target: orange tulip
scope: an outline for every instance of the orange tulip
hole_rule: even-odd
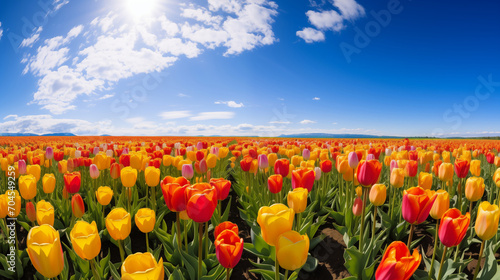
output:
[[[234,268],[241,258],[244,243],[243,238],[241,238],[233,231],[229,230],[225,230],[219,234],[214,242],[215,247],[216,251],[216,256],[219,262],[223,267],[228,268]]]
[[[464,237],[470,223],[470,215],[468,212],[464,215],[461,214],[460,210],[453,208],[445,212],[441,220],[439,228],[439,236],[441,243],[447,247],[451,247],[459,245]]]
[[[379,161],[374,159],[375,160],[370,160],[366,161],[364,160],[359,163],[357,169],[356,174],[357,172],[357,178],[359,182],[362,186],[367,187],[371,186],[377,182],[379,178],[382,167],[382,165]]]
[[[379,266],[376,271],[375,276],[375,280],[408,280],[413,274],[421,263],[421,257],[416,248],[411,255],[407,247],[403,242],[399,241],[395,241],[389,245],[385,251],[383,257]]]
[[[413,187],[403,192],[402,213],[403,218],[410,224],[419,224],[426,220],[437,196],[436,194],[428,190],[425,190],[419,187]]]
[[[278,193],[281,191],[283,183],[283,177],[279,174],[275,174],[268,177],[268,188],[271,193]]]
[[[310,192],[311,192],[315,179],[315,175],[314,171],[309,169],[303,168],[299,168],[292,171],[292,187],[293,189],[298,188],[305,188]]]

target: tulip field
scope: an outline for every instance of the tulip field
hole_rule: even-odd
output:
[[[500,241],[499,227],[500,209],[500,141],[476,139],[313,139],[208,137],[72,137],[0,137],[0,279],[197,279],[201,280],[234,279],[360,279],[364,280],[451,279],[500,279],[499,257]]]

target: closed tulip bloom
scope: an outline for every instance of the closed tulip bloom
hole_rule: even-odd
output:
[[[151,253],[147,252],[148,253],[136,253],[128,256],[124,261],[121,267],[121,280],[136,280],[140,279],[149,280],[163,280],[165,275],[163,261],[161,257],[157,263],[154,257]]]
[[[121,208],[114,208],[107,216],[105,222],[107,231],[114,240],[122,240],[126,239],[129,235],[131,231],[131,218],[129,213],[125,209]]]
[[[277,193],[281,192],[282,187],[283,183],[283,177],[279,174],[275,174],[268,177],[268,188],[271,193]]]
[[[264,241],[271,246],[276,246],[278,241],[278,237],[283,233],[291,230],[293,225],[294,217],[294,210],[282,204],[277,203],[270,206],[264,206],[259,209],[258,214],[257,221],[261,228],[261,233]]]
[[[468,212],[464,215],[461,214],[461,211],[455,208],[453,208],[446,211],[442,217],[439,228],[439,236],[441,243],[447,247],[451,247],[459,245],[463,239],[466,233],[470,223],[470,215]]]
[[[45,157],[50,160],[54,158],[53,149],[52,147],[48,146],[45,151]]]
[[[96,196],[98,203],[104,206],[108,205],[113,197],[113,191],[110,187],[106,186],[102,186],[98,188],[96,192]]]
[[[258,165],[259,169],[264,169],[268,168],[269,164],[267,156],[268,155],[262,154],[261,153],[258,157]]]
[[[309,160],[309,159],[311,155],[311,154],[309,149],[304,149],[302,152],[302,156],[304,160]]]
[[[437,196],[435,201],[431,208],[430,214],[432,218],[433,218],[437,220],[441,219],[444,213],[449,209],[450,203],[450,198],[448,192],[444,190],[440,189],[435,192],[431,192],[431,193],[435,193]]]
[[[414,177],[417,175],[418,167],[418,162],[414,160],[409,160],[406,165],[405,168],[405,175],[409,177]]]
[[[26,214],[28,218],[31,222],[34,222],[36,219],[36,212],[34,204],[30,201],[26,203]]]
[[[139,230],[144,233],[148,233],[152,231],[154,228],[156,222],[156,218],[155,211],[149,208],[140,208],[135,215],[135,223]]]
[[[21,195],[25,200],[29,200],[33,199],[36,195],[37,192],[36,179],[33,175],[23,175],[19,177],[19,188]]]
[[[71,202],[73,215],[77,218],[81,218],[84,214],[85,212],[85,208],[83,200],[79,193],[73,196]]]
[[[160,178],[160,169],[153,166],[148,166],[145,170],[145,178],[146,184],[150,187],[155,187],[159,184]]]
[[[293,189],[298,188],[305,188],[310,192],[312,189],[315,179],[315,175],[313,170],[311,170],[304,168],[299,168],[292,171],[292,187]]]
[[[362,186],[367,187],[371,186],[377,182],[379,178],[382,167],[382,164],[377,160],[371,160],[367,161],[361,161],[358,166],[357,169],[357,178],[359,182]]]
[[[195,162],[195,168],[196,172],[203,174],[207,173],[208,169],[208,167],[205,159],[201,159],[199,162]]]
[[[123,186],[129,188],[134,186],[136,182],[137,178],[137,169],[135,169],[129,166],[122,169],[121,170],[120,176],[121,180]]]
[[[470,165],[468,161],[466,160],[457,159],[455,162],[454,168],[458,178],[465,178],[467,175],[469,171]]]
[[[112,163],[110,167],[110,175],[112,179],[116,179],[120,178],[121,170],[120,164],[116,163]]]
[[[10,208],[7,212],[7,216],[14,218],[18,216],[21,210],[21,197],[18,191],[16,190],[12,191],[8,190],[5,194],[7,197],[7,204],[12,204],[10,201],[12,200],[12,196],[14,197],[13,202],[14,200],[14,205],[8,205],[9,207],[14,208],[14,212],[13,210],[12,212]]]
[[[194,172],[192,164],[183,164],[182,167],[182,176],[189,180],[194,177]]]
[[[245,156],[240,162],[240,166],[242,170],[242,171],[247,172],[250,170],[251,165],[253,161],[253,158],[249,156]],[[276,165],[275,167],[275,174],[276,172]]]
[[[467,179],[465,189],[465,195],[468,200],[474,202],[479,200],[482,198],[485,189],[484,178],[480,177],[471,177]]]
[[[275,163],[276,162],[278,158],[277,159],[277,154],[275,153],[271,153],[267,155],[269,166],[274,167]]]
[[[357,195],[354,201],[352,210],[354,215],[359,217],[360,215],[361,217],[362,211],[363,203],[362,199],[358,196]]]
[[[0,219],[4,219],[7,215],[8,209],[8,199],[9,199],[7,195],[5,194],[1,194],[0,197]]]
[[[187,203],[186,208],[188,216],[194,221],[198,223],[202,223],[206,222],[210,220],[214,212],[218,202],[217,197],[217,191],[214,187],[207,183],[198,183],[194,185],[187,187],[186,192],[186,197]]]
[[[315,167],[314,169],[315,177],[315,181],[319,181],[321,178],[321,168],[319,167]]]
[[[301,235],[297,231],[290,230],[280,235],[276,247],[276,256],[277,256],[279,265],[284,269],[293,271],[302,267],[305,263],[307,259],[310,244],[309,239],[307,235]]]
[[[348,161],[346,156],[338,156],[336,160],[336,167],[339,173],[344,174],[349,171],[353,169],[349,167]]]
[[[220,233],[214,242],[215,247],[216,251],[216,256],[219,262],[223,267],[228,268],[234,268],[240,260],[243,251],[243,247],[244,243],[243,238],[241,238],[233,231],[229,230],[225,230]]]
[[[403,192],[402,213],[403,218],[409,223],[417,225],[421,223],[426,220],[433,205],[437,197],[437,195],[429,190],[425,190],[419,187],[413,187]]]
[[[239,230],[237,225],[229,221],[225,221],[216,226],[214,230],[214,239],[218,239],[216,238],[220,235],[219,234],[226,230],[232,231],[237,235],[239,234]]]
[[[166,204],[170,211],[176,212],[180,212],[185,210],[187,204],[185,190],[190,185],[186,184],[182,185],[182,186],[177,183],[166,183],[162,182],[161,186],[164,199]]]
[[[249,172],[252,173],[256,174],[256,173],[258,169],[258,161],[257,159],[253,159],[250,165],[250,167]]]
[[[493,179],[493,180],[497,187],[500,187],[500,168],[499,168],[494,172]]]
[[[499,156],[495,156],[494,160],[494,164],[496,167],[500,167],[500,157]]]
[[[210,168],[214,168],[216,166],[217,162],[217,156],[214,154],[209,154],[206,158],[207,167],[210,169]]]
[[[64,267],[64,260],[62,248],[60,241],[60,237],[59,232],[55,230],[52,226],[45,224],[40,226],[32,227],[28,233],[26,245],[27,245],[27,251],[32,264],[39,273],[45,277],[49,278],[53,278],[59,275],[62,271]]]
[[[301,213],[305,210],[307,206],[307,202],[308,190],[304,188],[296,188],[294,189],[288,193],[287,199],[287,203],[289,207],[293,209],[295,213]]]
[[[26,174],[27,168],[27,166],[25,160],[19,160],[18,162],[18,166],[19,174],[22,175]]]
[[[287,177],[289,170],[290,163],[288,159],[277,159],[274,166],[274,170],[275,174],[279,174],[283,177]]]
[[[65,188],[67,192],[73,194],[78,192],[80,188],[81,184],[81,176],[80,172],[75,172],[71,173],[68,173],[64,174],[64,178]]]
[[[328,160],[324,160],[320,162],[320,166],[321,170],[323,173],[327,173],[331,172],[332,168],[332,163],[331,161],[327,159]]]
[[[100,174],[99,175],[99,170],[96,164],[91,164],[89,167],[89,174],[92,179],[96,179],[98,178]]]
[[[418,178],[418,185],[424,189],[429,190],[431,189],[433,180],[432,174],[425,172],[420,172]]]
[[[351,169],[355,169],[358,165],[360,160],[356,152],[350,152],[348,156],[348,162],[349,166]]]
[[[27,168],[27,174],[31,174],[31,175],[35,176],[37,182],[39,181],[41,174],[41,169],[40,165],[28,165]]]
[[[378,267],[375,274],[375,280],[406,280],[410,279],[413,274],[417,269],[420,264],[421,260],[421,255],[419,254],[417,249],[414,249],[413,254],[410,254],[410,252],[406,245],[400,241],[394,241],[387,247],[382,258],[381,262]]]
[[[47,224],[51,226],[53,226],[54,222],[54,209],[52,205],[44,200],[42,200],[37,203],[36,208],[36,218],[38,225]]]
[[[395,168],[399,168],[398,164],[396,160],[391,160],[390,165],[390,169],[391,175],[393,170]]]
[[[217,193],[217,199],[220,200],[224,200],[227,198],[231,188],[231,181],[227,180],[223,178],[212,178],[209,183],[216,189]]]
[[[362,196],[362,192],[363,188],[359,186],[360,187],[356,187],[355,192],[357,197],[361,198]]]
[[[67,162],[66,160],[62,160],[58,162],[58,170],[60,174],[64,174],[68,171],[67,166]]]
[[[480,176],[481,172],[481,161],[479,160],[472,160],[470,163],[470,171],[473,176]]]
[[[448,162],[443,162],[439,167],[438,176],[441,181],[446,182],[452,180],[453,176],[453,166],[452,164]]]
[[[390,180],[391,185],[395,187],[396,188],[401,188],[404,184],[405,173],[403,169],[399,168],[394,168],[391,173]]]
[[[490,239],[496,235],[498,231],[498,225],[499,221],[500,213],[499,207],[495,204],[491,205],[488,201],[483,201],[479,206],[475,226],[475,231],[479,238],[485,241]]]
[[[372,204],[376,206],[380,206],[384,204],[386,199],[386,186],[383,184],[374,184],[370,190],[369,195],[369,199]]]
[[[91,260],[95,258],[100,252],[101,248],[101,241],[97,227],[95,221],[90,224],[84,221],[79,220],[81,221],[77,221],[70,233],[71,241],[74,250],[77,255],[81,258],[85,260]]]
[[[487,152],[486,155],[487,162],[490,164],[494,164],[494,160],[495,156],[492,152]]]

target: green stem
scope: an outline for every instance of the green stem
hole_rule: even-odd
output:
[[[180,212],[176,212],[176,232],[178,248],[180,251],[182,248],[181,232],[180,229]]]
[[[147,251],[148,253],[150,251],[149,242],[148,233],[145,233],[146,237],[146,241]]]
[[[366,192],[364,187],[362,187],[362,193],[363,197],[362,208],[361,225],[359,241],[359,251],[363,252],[364,234],[365,213],[365,208],[367,197],[367,192]]]
[[[186,226],[188,221],[184,221],[183,223],[184,231],[184,236],[185,248],[187,254],[188,251],[188,247],[187,232],[186,227],[188,226]]]
[[[461,213],[462,211],[462,189],[461,191],[462,183],[461,185],[462,180],[463,179],[459,178],[458,187],[457,186],[458,196],[458,207],[457,207],[460,211]]]
[[[201,278],[202,274],[202,265],[203,241],[203,223],[199,223],[199,235],[198,254],[198,280]]]
[[[442,270],[443,266],[446,256],[446,254],[448,247],[445,246],[443,251],[442,258],[440,264],[440,268],[438,274],[438,280],[441,280],[442,276]]]
[[[101,280],[101,278],[96,268],[95,260],[93,259],[89,260],[93,276],[95,280]]]
[[[209,246],[208,229],[208,222],[205,222],[205,238],[204,242],[205,246],[205,255],[208,259],[209,249],[208,251]]]
[[[434,238],[435,239],[434,242],[433,254],[431,263],[429,273],[429,277],[431,277],[433,269],[433,264],[435,260],[437,246],[439,225],[439,220],[437,220],[436,223],[436,230]]]
[[[277,252],[275,248],[276,253],[275,256],[275,280],[280,280],[279,265],[277,257]]]
[[[288,280],[288,275],[289,271],[287,270],[285,270],[285,272],[284,279],[287,280]]]
[[[156,212],[156,187],[152,187],[152,206],[154,211]]]
[[[371,242],[373,242],[376,230],[376,225],[377,209],[379,207],[375,206],[374,205],[373,221],[372,233],[371,238]]]
[[[411,244],[414,230],[414,225],[412,224],[411,223],[410,232],[407,245],[409,251],[411,248],[410,249]]]
[[[145,196],[146,200],[146,207],[148,207],[148,198],[149,186],[146,185],[146,192]]]
[[[124,257],[125,253],[123,247],[123,240],[117,240],[118,245],[120,254],[121,262],[123,263],[125,258]]]
[[[481,261],[484,249],[485,243],[485,242],[483,239],[481,246],[477,265],[475,269],[473,280],[476,280],[479,270],[479,268],[481,265]]]
[[[228,268],[226,268],[226,280],[229,280],[230,278],[230,269]]]

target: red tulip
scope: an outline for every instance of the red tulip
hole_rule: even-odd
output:
[[[165,202],[170,211],[175,212],[180,212],[186,209],[187,202],[185,192],[186,188],[190,185],[186,184],[182,186],[176,183],[168,183],[164,184],[162,180],[161,187],[162,191]]]
[[[26,214],[28,218],[31,222],[34,222],[36,219],[36,212],[34,204],[30,201],[26,203]]]
[[[414,177],[417,175],[418,167],[418,162],[414,160],[409,160],[406,165],[405,168],[405,175],[408,177]]]
[[[268,177],[268,188],[271,193],[278,193],[281,191],[283,183],[283,177],[279,174],[275,174]]]
[[[214,187],[207,183],[197,183],[197,184],[187,187],[186,192],[186,198],[187,202],[186,209],[188,216],[194,221],[200,223],[206,222],[210,220],[214,212],[217,205],[217,191]]]
[[[238,235],[239,234],[239,230],[237,225],[229,221],[226,221],[222,223],[215,227],[214,232],[214,239],[218,239],[217,238],[221,232],[222,233],[225,230],[229,230],[234,232]]]
[[[227,198],[230,191],[231,185],[231,181],[227,180],[223,178],[214,178],[210,179],[210,185],[212,185],[217,191],[217,199],[220,200],[224,200]]]
[[[83,200],[79,193],[73,196],[71,202],[73,215],[77,218],[81,218],[84,214],[85,212],[85,208]]]
[[[426,220],[435,201],[438,195],[434,192],[429,190],[425,190],[420,187],[413,187],[403,192],[402,213],[403,218],[410,224],[419,224]]]
[[[439,230],[439,236],[441,243],[447,247],[451,247],[459,245],[463,239],[466,233],[470,223],[470,215],[468,212],[463,216],[459,210],[455,208],[451,208],[444,213],[441,219]]]
[[[216,255],[219,262],[223,267],[228,268],[234,268],[237,264],[241,258],[244,243],[243,238],[240,238],[237,234],[230,230],[225,230],[220,233],[214,243],[216,251]]]
[[[366,161],[362,160],[358,165],[357,170],[357,178],[359,183],[364,186],[367,187],[371,186],[377,182],[379,178],[382,167],[382,164],[377,160],[370,160]]]
[[[332,162],[329,160],[324,160],[320,162],[320,167],[322,172],[325,173],[329,173],[332,169]]]
[[[488,163],[492,164],[494,163],[495,155],[495,154],[491,152],[487,152],[489,153],[486,153],[486,158]]]
[[[315,175],[314,171],[309,169],[304,168],[300,168],[292,171],[292,187],[293,189],[298,188],[304,188],[308,190],[308,192],[311,192],[312,190],[315,179]]]
[[[458,178],[464,178],[466,177],[468,173],[470,168],[470,164],[469,161],[460,159],[456,159],[455,162],[454,168]]]
[[[240,162],[240,166],[242,170],[242,171],[247,172],[250,170],[250,167],[252,163],[253,159],[253,158],[249,156],[245,156]]]
[[[289,172],[290,164],[288,159],[277,159],[274,165],[274,172],[275,174],[279,174],[283,177],[285,177],[287,176]]]
[[[81,176],[80,172],[74,172],[72,173],[68,173],[64,174],[64,181],[67,192],[73,194],[78,192],[80,188],[81,182]]]

